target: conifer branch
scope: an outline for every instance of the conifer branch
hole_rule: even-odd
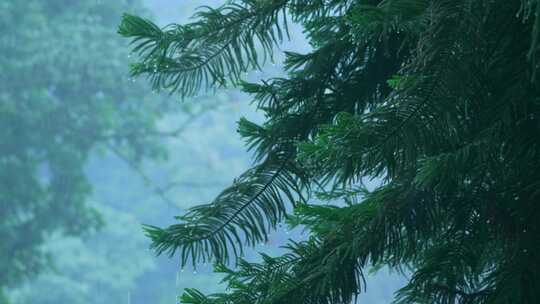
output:
[[[272,156],[255,168],[250,169],[238,178],[233,185],[223,191],[212,203],[191,208],[186,214],[176,217],[183,222],[164,229],[152,226],[146,226],[147,233],[153,240],[153,246],[159,254],[167,251],[171,256],[177,250],[181,250],[182,264],[188,263],[188,256],[195,261],[201,261],[214,260],[219,263],[228,263],[230,259],[227,249],[232,249],[237,257],[242,251],[242,243],[253,245],[267,240],[268,229],[275,227],[286,213],[284,198],[294,205],[295,201],[294,193],[301,193],[302,182],[290,172],[296,170],[290,160],[290,153],[289,156]],[[202,249],[208,248],[209,252]]]
[[[452,1],[390,0],[368,5],[354,1],[291,0],[285,5],[293,20],[300,22],[315,50],[305,55],[288,53],[285,68],[291,73],[285,78],[273,79],[262,84],[243,84],[244,90],[253,95],[268,119],[262,126],[242,119],[238,128],[260,163],[218,196],[212,204],[192,208],[189,213],[179,218],[180,224],[164,229],[147,227],[158,253],[180,251],[182,263],[209,260],[225,262],[242,250],[241,243],[252,245],[265,240],[267,233],[285,216],[285,202],[292,202],[304,192],[313,193],[308,184],[342,186],[321,199],[362,200],[344,207],[300,205],[293,221],[309,228],[313,234],[308,242],[290,246],[289,255],[299,257],[282,269],[273,269],[268,265],[277,261],[263,256],[263,263],[239,263],[239,270],[226,270],[230,292],[207,296],[195,290],[187,290],[184,303],[277,303],[348,304],[365,288],[363,272],[366,267],[409,268],[412,274],[408,285],[399,291],[396,298],[402,304],[419,303],[537,303],[540,277],[534,270],[540,263],[538,241],[540,209],[534,204],[540,196],[535,186],[540,178],[538,131],[538,85],[530,82],[540,19],[530,13],[540,9],[536,0],[510,1],[487,1],[465,0]],[[226,59],[236,63],[216,71],[218,82],[253,64],[246,64],[243,57],[233,54]],[[385,177],[384,182],[372,191],[355,191],[353,183],[366,177]],[[202,46],[211,41],[214,48],[181,66],[200,63],[229,40],[210,41],[196,36]],[[287,150],[295,153],[290,161],[282,162]],[[192,83],[185,82],[184,92],[192,90]],[[251,38],[238,44],[250,48]],[[204,82],[204,74],[199,74],[198,82]],[[205,65],[212,66],[219,55]],[[281,153],[274,159],[268,158],[274,153]]]
[[[118,31],[121,35],[131,38],[134,45],[133,51],[138,53],[142,61],[132,66],[132,76],[147,74],[155,89],[167,88],[172,92],[178,91],[183,97],[196,94],[202,86],[207,88],[226,85],[226,81],[238,82],[244,73],[251,69],[260,68],[259,52],[263,53],[263,61],[273,54],[273,46],[284,39],[280,23],[287,23],[286,18],[280,19],[279,15],[284,14],[288,0],[257,1],[251,0],[244,0],[239,3],[229,3],[217,9],[207,7],[197,13],[198,21],[184,25],[173,25],[160,29],[150,21],[135,16],[125,15]],[[256,49],[257,44],[261,46],[261,50]],[[285,26],[287,36],[289,35],[287,26]]]

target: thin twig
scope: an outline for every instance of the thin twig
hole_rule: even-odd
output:
[[[124,161],[128,166],[140,176],[147,187],[153,190],[154,193],[162,200],[169,205],[177,209],[182,210],[176,203],[167,196],[165,191],[160,187],[156,185],[154,185],[151,179],[140,167],[137,163],[127,156],[113,145],[109,143],[106,143],[107,148],[111,151],[118,157]]]

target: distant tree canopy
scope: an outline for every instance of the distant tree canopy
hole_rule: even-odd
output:
[[[169,228],[146,227],[157,253],[179,254],[182,263],[216,262],[216,271],[227,273],[228,293],[205,295],[190,288],[181,298],[184,303],[350,303],[364,290],[366,270],[383,266],[410,271],[410,280],[395,296],[396,303],[536,303],[540,302],[540,135],[539,53],[540,7],[537,0],[396,0],[374,1],[334,0],[237,0],[220,7],[200,9],[192,23],[161,28],[140,17],[125,15],[118,32],[131,40],[140,60],[130,68],[133,76],[145,75],[156,89],[166,89],[186,97],[214,87],[238,86],[252,95],[259,110],[266,114],[266,122],[258,124],[242,119],[237,129],[255,155],[255,164],[209,204],[193,207]],[[287,23],[290,19],[302,25],[314,51],[304,54],[288,52],[284,65],[289,77],[265,79],[258,83],[243,82],[244,72],[258,68],[271,57],[275,46],[287,38]],[[263,256],[263,263],[249,263],[240,257],[244,247],[267,241],[269,232],[287,218],[291,225],[304,225],[312,234],[307,241],[289,243],[289,253],[279,257]],[[378,177],[382,182],[375,190],[368,190],[362,181]],[[313,204],[314,197],[327,201],[327,205]],[[224,265],[236,261],[236,270]],[[288,206],[294,206],[294,214],[287,214]]]
[[[68,235],[80,235],[97,227],[101,221],[96,211],[85,203],[92,189],[85,175],[85,166],[91,152],[97,149],[113,148],[126,154],[133,161],[158,157],[163,153],[155,140],[155,122],[165,109],[163,103],[149,102],[144,86],[131,84],[126,74],[127,54],[124,44],[114,31],[119,17],[125,10],[143,6],[137,1],[43,1],[33,0],[29,1],[1,1],[0,6],[0,66],[2,70],[0,80],[0,289],[18,284],[26,278],[33,276],[50,263],[42,247],[44,240],[53,233]]]
[[[44,246],[54,259],[54,270],[41,273],[24,284],[8,290],[10,303],[24,303],[55,304],[125,303],[127,293],[140,288],[133,283],[146,272],[153,268],[154,259],[144,249],[147,244],[145,235],[133,233],[140,230],[140,225],[137,219],[132,215],[118,211],[106,205],[92,204],[106,223],[98,232],[82,238],[78,236],[72,237],[60,236],[47,239]]]

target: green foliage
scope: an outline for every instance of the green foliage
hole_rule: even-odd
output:
[[[0,26],[1,30],[0,63],[3,72],[0,76],[0,200],[0,233],[2,237],[0,244],[0,288],[16,286],[26,278],[31,278],[50,264],[51,257],[47,255],[42,244],[53,233],[76,236],[92,232],[103,223],[95,209],[85,203],[92,190],[84,172],[90,153],[112,147],[126,154],[134,161],[163,157],[164,153],[157,143],[155,133],[156,121],[166,107],[161,103],[149,102],[150,96],[146,96],[144,86],[133,85],[125,75],[127,52],[123,50],[124,44],[116,35],[112,26],[117,22],[118,14],[136,3],[131,1],[97,2],[92,0],[72,2],[54,1],[3,1],[0,5]]]
[[[244,70],[257,67],[251,44],[259,37],[267,37],[286,22],[273,16],[286,13],[303,26],[314,50],[306,54],[286,53],[285,67],[289,77],[268,79],[258,83],[239,83],[266,115],[266,121],[259,125],[242,119],[238,129],[255,153],[256,166],[210,204],[194,207],[174,225],[165,229],[150,227],[148,231],[158,252],[180,253],[182,260],[226,262],[241,252],[240,242],[250,246],[265,239],[271,229],[284,218],[287,204],[298,207],[291,223],[304,225],[314,233],[308,241],[288,245],[289,253],[279,258],[263,257],[263,263],[251,264],[239,258],[237,271],[218,266],[217,270],[227,272],[228,293],[206,296],[195,290],[188,290],[182,298],[184,303],[350,303],[363,291],[366,268],[386,266],[399,270],[410,269],[412,275],[407,285],[396,293],[396,303],[537,303],[540,299],[540,257],[539,226],[540,148],[540,87],[536,79],[540,15],[537,1],[470,0],[298,1],[237,1],[199,15],[199,20],[185,26],[172,26],[163,30],[134,16],[126,16],[120,27],[120,34],[132,38],[142,61],[131,70],[134,75],[146,74],[157,85],[185,96],[197,93],[200,88],[222,85],[227,79],[236,84]],[[311,199],[315,186],[323,191],[330,205],[341,197],[348,205],[314,206]],[[140,69],[154,60],[177,64],[176,69]],[[210,35],[220,31],[235,32],[241,38],[227,51],[220,49],[229,42],[229,35]],[[362,179],[379,177],[383,182],[373,191],[364,190]],[[243,20],[268,20],[262,27],[246,27]],[[170,36],[171,28],[194,30],[190,32]],[[296,206],[295,193],[306,200]],[[164,77],[177,80],[170,82],[154,81]],[[186,61],[186,54],[197,59],[196,63]],[[161,45],[155,37],[171,39]],[[271,40],[267,43],[278,44],[281,39]],[[247,19],[236,17],[244,11]]]
[[[214,258],[221,262],[229,262],[229,251],[233,251],[235,257],[242,253],[242,241],[253,246],[259,243],[268,241],[268,230],[276,225],[283,218],[286,211],[282,196],[292,202],[296,201],[294,194],[301,192],[297,185],[296,177],[290,173],[285,171],[284,167],[288,164],[286,159],[277,160],[270,157],[260,165],[253,168],[242,175],[235,181],[233,186],[220,193],[212,203],[191,208],[187,214],[175,217],[183,224],[173,225],[164,230],[158,227],[150,226],[145,227],[147,234],[153,241],[154,246],[158,254],[166,252],[173,256],[180,243],[189,243],[190,245],[182,248],[181,255],[181,263],[183,267],[190,261],[194,264]],[[274,167],[277,162],[280,167]]]
[[[250,0],[241,5],[232,4],[216,9],[207,6],[196,14],[198,21],[185,25],[172,25],[162,30],[148,20],[133,15],[125,15],[118,32],[125,37],[133,37],[133,51],[141,55],[143,59],[140,63],[132,65],[132,75],[148,74],[155,89],[166,88],[173,92],[178,91],[184,96],[198,92],[202,85],[206,88],[216,85],[224,86],[226,80],[237,81],[241,79],[242,74],[253,68],[260,68],[257,47],[263,47],[263,61],[272,54],[274,44],[282,41],[287,32],[286,25],[283,30],[276,21],[285,18],[284,5],[288,1],[256,1]]]

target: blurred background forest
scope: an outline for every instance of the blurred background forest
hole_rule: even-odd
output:
[[[157,257],[148,249],[150,241],[142,234],[141,223],[166,226],[186,208],[210,200],[250,164],[250,157],[236,132],[235,122],[243,116],[258,120],[249,97],[235,90],[223,90],[182,101],[179,97],[153,92],[143,79],[128,79],[129,54],[127,44],[115,31],[124,12],[146,16],[162,25],[172,22],[185,22],[200,5],[216,6],[224,1],[214,0],[75,0],[32,0],[24,1],[8,0],[0,2],[0,55],[1,78],[0,85],[0,234],[0,303],[73,304],[109,303],[156,304],[175,303],[183,288],[193,287],[205,292],[222,291],[219,276],[212,273],[210,265],[179,270],[177,258]],[[371,280],[362,302],[376,304],[389,303],[393,292],[404,282],[403,278],[383,272]],[[254,249],[276,255],[287,238],[303,238],[302,231],[288,231],[284,228],[274,234],[269,243]],[[247,79],[267,78],[281,74],[279,55],[275,64],[268,63],[263,71],[246,74]],[[310,49],[300,32],[293,31],[293,40],[282,47],[299,51]]]

